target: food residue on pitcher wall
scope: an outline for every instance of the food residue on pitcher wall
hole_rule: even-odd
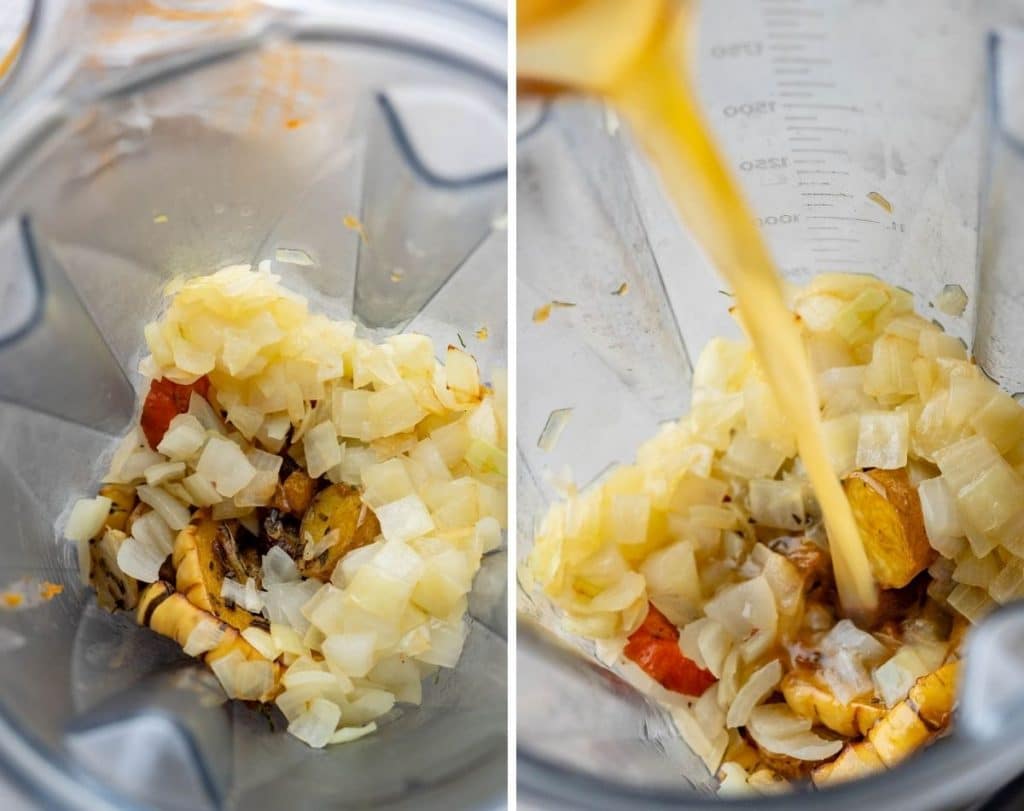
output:
[[[885,210],[886,212],[891,214],[893,211],[893,207],[890,201],[886,199],[883,195],[876,191],[871,191],[866,195],[868,199],[875,203]]]
[[[554,300],[539,307],[534,311],[532,319],[534,323],[542,323],[548,321],[553,309],[560,308],[572,308],[576,306],[576,303]]]

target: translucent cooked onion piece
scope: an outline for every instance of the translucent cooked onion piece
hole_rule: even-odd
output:
[[[195,626],[189,635],[183,648],[185,654],[194,657],[199,656],[217,647],[223,639],[226,633],[226,629],[224,625],[212,617],[203,617]]]
[[[342,716],[342,709],[335,704],[322,698],[314,699],[307,710],[289,723],[288,728],[289,733],[313,748],[324,748],[335,733]]]
[[[64,530],[64,536],[68,539],[79,543],[83,543],[98,535],[107,520],[112,504],[112,500],[102,495],[91,499],[79,499],[73,506]]]
[[[735,698],[729,708],[726,721],[726,725],[730,728],[735,728],[746,725],[755,707],[769,697],[782,679],[782,666],[779,660],[775,659],[760,668],[750,675],[738,691]]]
[[[183,504],[163,489],[146,485],[140,485],[136,491],[140,501],[149,505],[166,523],[171,529],[177,531],[183,529],[190,523],[191,513],[187,506]]]
[[[909,419],[906,412],[886,412],[880,413],[863,414],[860,418],[857,448],[855,462],[857,467],[866,468],[899,469],[906,466],[909,449]]]
[[[758,524],[768,527],[783,529],[798,530],[804,526],[805,520],[803,484],[795,479],[782,480],[754,479],[749,484],[750,515]]]
[[[175,416],[171,421],[169,427],[157,447],[157,451],[174,461],[187,461],[200,452],[207,438],[206,430],[203,424],[193,415],[188,413]],[[193,392],[192,397],[203,399]]]
[[[214,436],[209,439],[196,465],[196,471],[211,481],[222,496],[232,497],[248,484],[256,474],[256,471],[237,444],[229,440]]]
[[[844,742],[840,740],[825,740],[810,730],[811,722],[796,715],[784,703],[758,706],[751,712],[747,727],[748,732],[757,744],[773,754],[811,762],[825,760],[837,754],[842,749]]]
[[[377,723],[372,721],[362,726],[343,727],[337,730],[331,737],[327,743],[330,745],[349,743],[359,739],[377,730]]]
[[[955,499],[946,484],[946,480],[941,476],[919,482],[918,491],[927,535],[933,546],[941,552],[936,542],[941,544],[943,539],[956,538],[964,535]]]

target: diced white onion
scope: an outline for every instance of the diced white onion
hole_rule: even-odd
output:
[[[180,530],[185,528],[191,520],[191,513],[187,506],[183,504],[164,490],[146,485],[140,485],[136,491],[140,501],[149,505],[167,524],[173,530]]]
[[[343,727],[337,730],[331,737],[327,743],[331,745],[349,743],[359,739],[374,732],[377,728],[377,724],[372,721],[364,725],[353,727]]]
[[[217,647],[222,641],[227,632],[222,623],[211,617],[202,617],[191,631],[182,650],[185,654],[194,657],[199,656]]]
[[[774,704],[757,707],[751,712],[747,725],[747,729],[753,739],[762,747],[773,754],[791,757],[799,760],[816,761],[828,759],[839,752],[845,744],[840,740],[826,740],[810,731],[810,722],[798,717],[784,704]]]
[[[857,449],[855,462],[857,467],[865,468],[897,469],[906,466],[909,447],[909,420],[906,411],[862,414],[860,420]]]
[[[369,672],[373,665],[374,653],[377,637],[375,633],[357,633],[328,636],[322,646],[323,653],[329,662],[351,677],[363,677]]]
[[[264,657],[269,661],[273,661],[279,656],[281,652],[271,634],[252,625],[241,631],[241,636],[255,649]]]
[[[795,479],[781,481],[769,479],[752,479],[749,484],[750,514],[758,524],[768,527],[783,529],[798,530],[804,526],[805,518],[803,492],[803,484]]]
[[[119,547],[117,553],[117,566],[124,574],[146,583],[153,583],[158,579],[161,566],[167,558],[168,554],[142,543],[136,537],[128,537]]]
[[[307,432],[303,440],[306,457],[306,465],[309,475],[315,478],[321,476],[342,461],[342,451],[332,422],[327,421],[319,424]]]
[[[394,502],[383,505],[375,510],[384,537],[389,540],[407,541],[425,535],[434,530],[435,525],[426,506],[420,497],[414,494]]]
[[[228,439],[212,436],[208,440],[196,466],[196,471],[212,482],[220,494],[226,497],[232,497],[250,482],[257,472],[238,445]]]
[[[147,485],[154,487],[182,478],[186,471],[185,463],[180,461],[169,461],[156,464],[148,468],[144,473]]]
[[[105,524],[112,505],[111,499],[101,496],[90,499],[80,499],[74,504],[65,527],[64,536],[69,540],[81,543],[87,542],[98,534]]]
[[[300,577],[296,563],[288,553],[278,546],[273,546],[262,558],[262,572],[261,581],[265,589],[274,584],[298,581]]]
[[[755,707],[766,699],[775,689],[781,680],[782,676],[782,665],[778,659],[774,659],[751,674],[739,690],[729,709],[726,720],[726,725],[730,728],[737,728],[746,724]]]
[[[157,447],[158,451],[174,461],[185,461],[194,457],[202,448],[207,438],[206,430],[201,422],[194,416],[186,413],[175,416]]]
[[[212,506],[222,501],[222,497],[217,491],[210,480],[198,473],[193,473],[183,479],[182,483],[189,495],[192,503],[200,507]]]

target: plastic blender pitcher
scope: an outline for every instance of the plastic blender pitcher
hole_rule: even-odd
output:
[[[115,443],[135,418],[143,326],[161,311],[163,285],[176,274],[198,275],[229,264],[268,261],[286,285],[310,298],[312,309],[355,320],[375,337],[406,329],[428,334],[442,347],[463,338],[489,380],[506,365],[505,20],[463,4],[377,0],[323,6],[329,17],[265,14],[186,51],[179,46],[105,72],[83,57],[71,71],[72,53],[26,53],[25,68],[0,100],[0,476],[5,495],[0,508],[0,592],[22,595],[21,606],[0,614],[0,762],[47,808],[493,808],[505,803],[506,759],[505,553],[487,557],[470,598],[471,631],[459,665],[425,684],[423,706],[396,710],[373,736],[317,752],[284,733],[282,717],[225,701],[216,681],[168,640],[136,626],[133,617],[102,612],[80,579],[75,549],[61,538],[62,515],[74,499],[93,494]],[[63,586],[63,593],[45,602],[38,594],[42,580]]]
[[[701,3],[691,58],[705,115],[746,193],[783,274],[796,282],[825,271],[871,272],[914,293],[918,309],[967,341],[982,366],[1011,391],[1020,391],[1023,283],[1020,275],[1021,145],[1022,38],[1010,27],[1024,17],[1020,4],[779,0]],[[527,556],[534,528],[569,470],[577,486],[586,486],[614,464],[631,462],[640,443],[688,409],[691,362],[711,336],[740,334],[728,314],[728,292],[675,214],[623,122],[595,101],[561,98],[536,111],[537,101],[523,101],[538,123],[520,138],[518,173],[518,557]],[[519,795],[542,807],[641,808],[720,806],[712,774],[683,745],[666,715],[595,662],[592,648],[559,635],[556,612],[543,598],[519,589],[518,698]],[[1020,666],[1012,630],[998,631],[994,620],[974,635],[958,724],[951,735],[886,775],[821,793],[757,799],[757,808],[955,808],[987,796],[1024,769],[1024,746],[1010,728],[1021,699],[1001,662]],[[928,303],[951,283],[966,290],[971,304],[962,318],[946,317]],[[536,309],[554,300],[574,304],[535,319]],[[1012,607],[999,613],[1010,629],[1020,612]]]

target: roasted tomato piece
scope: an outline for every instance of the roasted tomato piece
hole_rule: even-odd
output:
[[[678,645],[679,630],[654,606],[649,604],[649,611],[642,625],[630,636],[624,649],[625,656],[639,666],[650,676],[667,689],[691,696],[699,696],[717,680],[711,672],[702,668],[683,654]]]
[[[162,439],[174,417],[188,411],[190,395],[194,391],[203,397],[208,398],[210,384],[208,378],[204,376],[191,384],[179,384],[164,378],[152,381],[143,408],[140,421],[142,429],[151,448],[155,449]]]

